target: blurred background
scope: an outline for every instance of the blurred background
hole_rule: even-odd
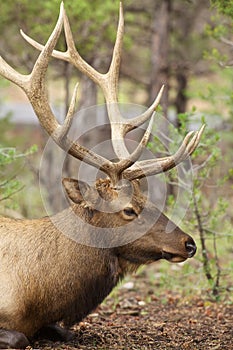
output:
[[[233,284],[233,210],[233,169],[232,165],[233,129],[233,38],[232,34],[233,14],[233,2],[217,0],[156,0],[135,1],[123,0],[125,19],[125,32],[120,77],[119,102],[149,106],[164,83],[165,89],[159,112],[174,126],[166,129],[167,146],[161,145],[156,137],[150,141],[149,149],[160,156],[174,151],[187,130],[199,128],[204,121],[207,125],[200,146],[193,156],[193,192],[186,195],[189,207],[180,225],[198,241],[199,250],[196,258],[186,264],[169,266],[166,262],[159,263],[148,272],[152,286],[159,275],[160,288],[171,286],[179,291],[182,286],[187,294],[194,285],[197,293],[205,292],[215,298],[224,297],[231,299]],[[0,77],[0,214],[17,218],[35,218],[46,215],[38,183],[41,155],[47,140],[25,95],[18,87]],[[25,74],[30,72],[38,55],[37,51],[28,45],[20,35],[19,28],[39,42],[45,43],[55,25],[59,11],[60,1],[56,0],[32,2],[28,0],[4,1],[0,5],[0,55],[11,65],[20,72]],[[101,72],[106,72],[109,66],[117,27],[119,1],[82,0],[76,1],[66,0],[65,5],[78,50],[88,63]],[[51,104],[59,120],[63,119],[68,108],[75,83],[80,82],[77,110],[104,103],[102,94],[98,87],[66,62],[51,59],[48,75],[48,92]],[[59,177],[56,164],[60,164],[57,149],[46,152],[47,162],[43,162],[42,190],[48,200],[52,212],[58,212],[63,206],[59,199],[56,187]],[[174,208],[179,187],[183,185],[177,181],[177,171],[175,170],[160,181],[166,181],[166,211],[169,216]],[[84,135],[82,142],[93,146],[107,137],[109,130],[99,127],[90,135]],[[67,159],[63,167],[65,176],[77,173],[77,163]],[[57,48],[63,51],[67,48],[62,34]],[[186,172],[185,163],[181,171]]]

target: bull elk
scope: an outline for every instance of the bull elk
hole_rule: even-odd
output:
[[[110,68],[106,74],[101,74],[88,64],[79,54],[75,46],[69,22],[62,2],[58,20],[52,33],[45,46],[38,43],[21,31],[22,36],[40,52],[30,75],[19,74],[0,57],[0,74],[23,89],[27,96],[42,126],[52,138],[58,146],[65,150],[72,156],[101,170],[107,176],[96,180],[93,186],[84,182],[69,178],[63,179],[63,185],[72,205],[54,216],[33,220],[17,220],[6,218],[0,219],[0,348],[25,348],[33,337],[46,331],[52,339],[59,337],[66,340],[70,335],[66,327],[58,326],[56,322],[63,321],[65,326],[69,326],[81,320],[100,304],[127,272],[134,271],[142,264],[148,264],[163,258],[171,262],[180,262],[192,257],[196,251],[195,241],[174,224],[149,201],[140,188],[140,179],[166,171],[188,158],[197,147],[204,127],[196,132],[188,132],[176,154],[167,157],[147,160],[138,160],[149,139],[155,110],[159,103],[163,87],[152,104],[144,113],[126,121],[122,115],[118,106],[117,91],[124,22],[122,6],[120,5],[118,29]],[[64,123],[60,125],[50,107],[46,90],[45,76],[51,56],[69,62],[101,87],[104,95],[111,127],[111,141],[118,161],[111,161],[71,140],[68,134],[72,123],[75,108],[76,86]],[[77,236],[82,233],[89,236],[97,230],[99,239],[106,239],[101,234],[107,235],[108,231],[129,235],[134,228],[134,234],[141,233],[123,245],[99,246],[80,244],[56,226],[58,220],[65,230],[75,230]],[[133,152],[129,153],[125,143],[125,134],[148,121],[148,126],[140,142]],[[56,51],[55,47],[63,28],[67,45],[67,52]],[[166,229],[168,224],[173,225],[173,229],[169,233]],[[156,218],[152,224],[147,227],[147,221]]]

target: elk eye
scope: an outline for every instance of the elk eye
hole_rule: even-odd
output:
[[[135,212],[133,208],[129,207],[128,207],[123,210],[123,211],[126,216],[131,217],[132,217],[132,218],[137,216],[137,213]]]

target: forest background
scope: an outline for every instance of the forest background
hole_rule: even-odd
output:
[[[196,129],[205,121],[206,129],[199,148],[193,156],[193,190],[188,197],[189,206],[182,221],[182,228],[194,237],[199,247],[196,257],[187,263],[172,266],[163,261],[148,271],[150,283],[156,283],[156,293],[161,296],[168,290],[186,295],[197,294],[216,300],[223,299],[232,302],[233,279],[233,214],[232,210],[233,198],[233,171],[232,167],[233,129],[233,62],[232,58],[233,44],[232,33],[233,1],[183,0],[157,0],[134,1],[124,0],[123,4],[125,16],[125,33],[119,93],[120,102],[146,106],[150,104],[162,85],[165,84],[165,92],[162,99],[159,113],[166,117],[174,127],[166,131],[168,140],[176,139],[177,144],[172,143],[163,148],[156,138],[151,140],[150,149],[157,154],[166,154],[179,144],[180,139],[191,127]],[[19,107],[28,103],[22,91],[0,78],[0,214],[16,217],[40,217],[46,214],[40,192],[38,182],[41,155],[47,140],[46,136],[36,123],[36,117],[26,116],[21,121],[11,110],[15,105]],[[13,3],[6,1],[1,1],[0,41],[1,55],[12,65],[22,72],[27,72],[31,70],[38,54],[35,50],[27,45],[19,33],[19,28],[39,42],[45,43],[56,21],[60,2],[56,0],[32,2],[28,0],[19,0]],[[110,0],[102,1],[97,0],[91,1],[84,0],[74,1],[66,0],[65,5],[80,53],[90,64],[102,72],[106,71],[110,61],[117,23],[119,2]],[[78,111],[104,102],[100,91],[90,80],[82,76],[66,62],[52,60],[48,78],[49,93],[51,102],[62,116],[69,103],[73,87],[77,80],[80,81]],[[61,207],[54,185],[57,179],[56,168],[57,157],[52,148],[44,173],[51,175],[41,180],[52,212],[58,211]],[[176,204],[178,190],[177,173],[175,171],[160,180],[166,182],[166,213],[171,213]],[[75,164],[68,160],[64,167],[64,174],[71,174],[76,171]],[[94,144],[100,142],[103,129],[91,136]],[[59,41],[59,49],[65,50],[64,38]]]

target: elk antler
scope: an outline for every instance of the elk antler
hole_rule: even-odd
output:
[[[55,27],[45,46],[38,43],[21,31],[22,35],[26,41],[36,48],[41,52],[30,75],[21,75],[12,68],[0,57],[0,72],[4,77],[18,85],[24,90],[30,101],[42,126],[59,146],[67,151],[73,156],[104,171],[111,179],[114,184],[121,176],[130,179],[140,178],[149,175],[155,174],[172,168],[185,159],[194,151],[198,144],[201,135],[203,131],[203,127],[197,132],[192,132],[187,135],[178,151],[173,156],[151,160],[137,162],[141,154],[149,139],[153,121],[154,112],[160,101],[164,87],[162,87],[158,95],[150,107],[142,114],[132,119],[126,121],[121,114],[119,108],[117,94],[119,76],[120,60],[124,28],[124,24],[122,4],[120,2],[119,20],[116,39],[110,68],[106,74],[101,74],[92,67],[81,57],[76,48],[68,19],[64,7],[63,3],[61,3],[59,18]],[[66,61],[70,63],[100,86],[104,94],[107,106],[108,114],[111,126],[111,138],[114,150],[120,161],[114,163],[76,143],[70,140],[67,135],[73,119],[77,89],[76,85],[68,112],[63,125],[59,124],[51,110],[46,93],[45,77],[50,56]],[[148,126],[141,141],[133,153],[129,154],[124,141],[124,137],[128,132],[141,125],[150,119]],[[67,52],[62,52],[54,50],[64,24],[64,29],[67,46]]]
[[[175,167],[180,163],[187,159],[195,150],[199,143],[200,139],[206,125],[203,125],[199,131],[195,132],[192,131],[187,134],[182,143],[180,147],[174,155],[166,157],[154,159],[139,161],[132,166],[127,169],[123,172],[124,177],[130,180],[144,178],[142,177],[148,176],[155,175],[169,170]]]
[[[88,64],[80,55],[76,49],[73,37],[68,18],[64,10],[62,2],[61,6],[63,14],[65,35],[67,46],[67,52],[62,52],[55,50],[52,52],[52,56],[70,63],[101,87],[104,94],[107,106],[109,119],[111,124],[111,138],[114,150],[119,159],[127,158],[129,154],[124,142],[124,137],[126,133],[147,121],[152,115],[159,103],[162,95],[163,87],[153,103],[147,111],[141,115],[127,122],[121,115],[118,105],[118,99],[117,95],[120,63],[122,43],[123,41],[124,25],[123,10],[122,5],[120,2],[119,20],[116,39],[112,59],[109,70],[106,74],[101,74]],[[22,37],[38,50],[43,50],[44,46],[36,42],[21,31]]]
[[[53,31],[37,60],[30,75],[23,75],[17,72],[4,61],[2,57],[0,57],[0,72],[2,76],[16,84],[24,90],[42,126],[59,146],[68,152],[73,156],[81,160],[85,158],[85,162],[101,169],[110,176],[115,166],[113,163],[97,154],[68,139],[67,134],[71,125],[74,112],[75,101],[77,90],[77,85],[76,85],[69,110],[66,117],[63,125],[59,125],[50,107],[46,91],[45,77],[48,66],[49,60],[62,30],[64,14],[63,6],[61,6],[60,14],[56,25]]]

